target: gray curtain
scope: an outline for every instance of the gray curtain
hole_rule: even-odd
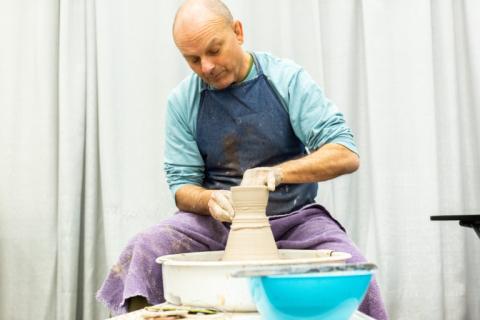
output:
[[[109,314],[94,298],[95,292],[127,242],[134,234],[170,215],[176,210],[162,170],[165,104],[170,90],[190,72],[171,40],[171,23],[180,1],[0,0],[0,317],[7,319],[102,319]],[[480,121],[480,42],[476,33],[480,28],[480,2],[476,0],[328,0],[279,1],[227,0],[234,16],[243,21],[247,50],[266,51],[298,62],[313,76],[345,115],[356,136],[361,155],[361,168],[356,173],[320,184],[319,199],[345,227],[367,257],[379,266],[378,278],[391,319],[480,319],[480,241],[472,231],[452,222],[430,222],[429,215],[480,213],[480,130],[477,125]]]

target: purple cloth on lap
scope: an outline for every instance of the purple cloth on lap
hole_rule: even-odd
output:
[[[102,302],[115,314],[127,312],[126,299],[135,296],[145,296],[150,304],[164,303],[161,266],[154,262],[156,258],[163,255],[190,252],[220,250],[224,250],[228,236],[229,228],[222,223],[210,217],[186,212],[178,212],[173,216],[135,236],[128,244],[122,253],[117,263],[112,268],[108,276],[97,294],[97,299]],[[366,261],[355,245],[347,236],[342,226],[321,206],[317,204],[311,204],[288,216],[270,217],[270,224],[279,249],[328,249],[350,253],[352,257],[348,262],[362,262]],[[388,319],[381,297],[378,284],[373,279],[365,298],[360,307],[360,311],[378,320]]]

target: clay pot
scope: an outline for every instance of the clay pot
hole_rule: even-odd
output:
[[[279,259],[278,251],[268,219],[266,215],[266,209],[268,201],[269,192],[267,187],[260,186],[248,187],[240,186],[231,188],[233,205],[235,214],[232,223],[224,255],[222,260],[266,260]]]

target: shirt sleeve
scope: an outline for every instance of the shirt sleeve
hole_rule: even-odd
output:
[[[189,184],[197,185],[201,186],[204,178],[204,163],[195,140],[193,129],[189,124],[187,111],[187,106],[183,105],[174,95],[170,95],[167,105],[166,124],[165,147],[165,159],[164,168],[168,185],[174,195],[178,189],[184,185]]]
[[[299,138],[311,152],[328,143],[334,143],[341,144],[357,154],[358,152],[357,147],[353,139],[353,135],[351,130],[346,124],[343,114],[337,110],[337,107],[327,98],[322,90],[304,69],[300,68],[292,77],[288,85],[288,110],[293,129]]]

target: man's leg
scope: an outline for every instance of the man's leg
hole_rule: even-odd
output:
[[[130,312],[142,309],[146,307],[152,305],[148,303],[146,298],[141,296],[136,296],[134,297],[129,298],[126,300],[127,308],[127,312]]]
[[[350,253],[353,257],[346,262],[353,263],[366,262],[366,260],[352,241],[348,237],[341,226],[330,215],[324,208],[319,205],[314,205],[301,210],[297,213],[284,217],[271,219],[272,230],[277,241],[277,246],[281,249],[329,249],[337,251]],[[383,302],[381,298],[380,291],[375,279],[373,279],[359,310],[378,320],[388,319]]]
[[[149,228],[135,236],[128,244],[121,254],[117,263],[112,267],[108,276],[97,294],[97,299],[105,304],[115,314],[127,312],[127,305],[126,300],[133,297],[144,297],[149,304],[156,304],[164,302],[161,266],[155,262],[156,258],[163,255],[189,252],[219,250],[224,250],[229,230],[220,222],[215,220],[209,216],[204,216],[183,212],[179,212],[161,223]]]

